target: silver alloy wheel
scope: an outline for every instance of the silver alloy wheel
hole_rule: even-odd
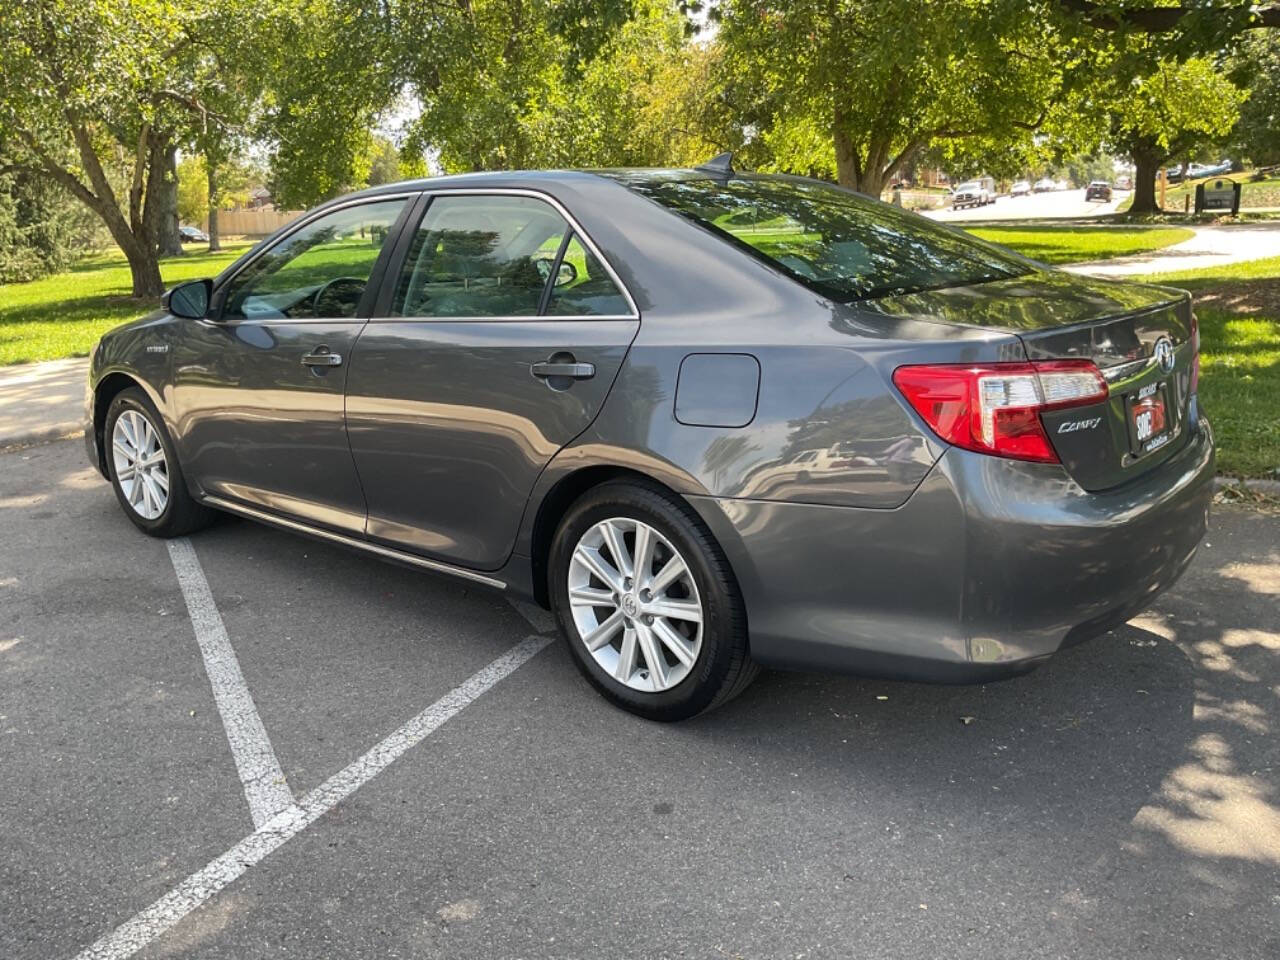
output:
[[[573,552],[568,571],[568,595],[578,636],[598,665],[617,681],[636,691],[654,693],[671,689],[685,679],[696,662],[701,648],[704,616],[699,594],[690,568],[669,540],[644,522],[619,516],[596,523],[583,535]]]
[[[164,450],[157,431],[142,413],[129,408],[116,419],[112,433],[112,452],[114,469],[120,488],[131,508],[144,519],[153,520],[159,517],[164,511],[169,499],[169,478]]]

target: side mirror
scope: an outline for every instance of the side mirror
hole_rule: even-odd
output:
[[[560,265],[559,270],[553,286],[559,287],[573,283],[578,278],[578,273],[576,268],[571,262],[563,261]]]
[[[166,292],[162,298],[162,306],[174,316],[187,319],[203,319],[207,317],[212,295],[212,280],[206,278],[180,284]]]

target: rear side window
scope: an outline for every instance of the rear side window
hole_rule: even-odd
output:
[[[513,317],[537,315],[553,262],[569,225],[551,205],[534,198],[518,196],[461,196],[433,198],[413,239],[393,302],[393,315],[413,317]]]
[[[637,178],[623,181],[632,189],[708,229],[826,297],[843,302],[1003,279],[1030,272],[1025,262],[990,245],[870,198],[821,184],[781,179],[663,180]]]
[[[627,316],[630,312],[629,305],[600,262],[582,243],[577,235],[572,234],[565,249],[548,302],[547,314],[557,316]]]
[[[551,316],[625,316],[631,313],[626,300],[601,262],[577,236],[563,216],[550,204],[538,198],[513,195],[469,195],[434,197],[414,235],[392,300],[393,317],[481,318]]]

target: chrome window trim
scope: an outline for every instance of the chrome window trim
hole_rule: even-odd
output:
[[[622,294],[631,310],[630,314],[590,315],[564,315],[542,314],[482,316],[391,316],[369,318],[371,323],[484,322],[530,322],[598,320],[607,321],[640,319],[640,311],[630,291],[590,236],[558,199],[545,192],[529,188],[496,188],[445,188],[421,191],[429,200],[450,196],[523,196],[547,202],[562,217],[588,250],[604,267],[608,276]],[[421,216],[425,219],[431,209],[429,205]],[[412,228],[416,231],[421,225],[422,220]],[[405,263],[400,263],[400,270],[404,269]],[[398,275],[392,282],[399,283]]]

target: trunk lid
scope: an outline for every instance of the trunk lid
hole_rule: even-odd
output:
[[[1191,301],[1186,291],[1149,285],[1081,277],[1058,271],[1038,270],[1022,276],[980,284],[880,298],[860,305],[882,313],[1006,331],[1020,338],[1029,360],[1092,359],[1108,381],[1109,397],[1104,403],[1047,412],[1041,418],[1057,453],[1071,476],[1088,491],[1108,489],[1142,474],[1164,462],[1186,442],[1186,422],[1193,355]]]

